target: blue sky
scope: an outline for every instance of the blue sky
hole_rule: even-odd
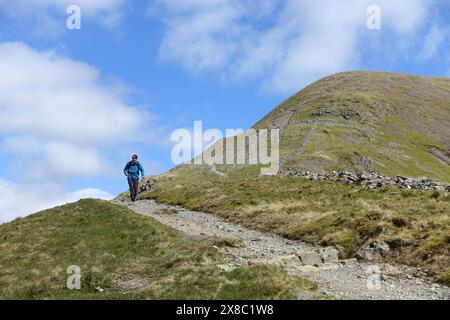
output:
[[[170,133],[177,128],[192,128],[194,120],[202,120],[204,128],[248,128],[286,98],[310,83],[332,73],[351,70],[379,70],[445,77],[450,77],[450,3],[446,1],[420,0],[351,0],[347,1],[267,0],[143,0],[139,1],[119,0],[0,0],[0,112],[0,223],[40,209],[90,196],[108,198],[127,188],[121,169],[132,153],[139,153],[148,174],[159,173],[172,168]],[[81,8],[81,30],[66,29],[67,8],[72,3]],[[381,30],[369,30],[366,23],[371,14],[366,8],[375,4],[381,11]]]

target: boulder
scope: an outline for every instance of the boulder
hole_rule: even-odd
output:
[[[369,247],[362,247],[356,252],[354,256],[359,260],[368,261],[373,261],[377,260],[381,258],[380,254],[373,248]]]
[[[320,254],[316,252],[298,252],[297,255],[300,259],[301,262],[303,266],[314,266],[318,267],[322,265],[322,258]]]
[[[389,245],[385,242],[380,240],[376,240],[378,241],[373,242],[370,246],[376,250],[381,256],[385,256],[390,250],[390,249]]]
[[[332,247],[328,247],[324,248],[321,248],[319,249],[319,253],[324,263],[337,263],[339,260],[339,252],[336,248]]]
[[[376,240],[378,241],[373,242],[368,246],[363,247],[358,250],[355,254],[355,256],[358,260],[369,261],[373,261],[378,260],[382,257],[386,255],[390,250],[390,249],[389,245],[385,242],[380,240]]]

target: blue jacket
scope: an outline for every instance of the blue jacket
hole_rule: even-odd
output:
[[[137,180],[139,180],[139,172],[143,178],[145,174],[143,166],[138,162],[134,163],[131,161],[127,163],[124,169],[124,170],[125,175],[127,175],[128,179]]]

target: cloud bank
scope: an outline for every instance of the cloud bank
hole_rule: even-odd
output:
[[[126,0],[79,0],[75,1],[69,0],[0,0],[0,13],[4,13],[9,17],[18,21],[29,29],[30,34],[38,37],[47,38],[55,38],[63,34],[66,28],[65,22],[68,16],[66,10],[71,5],[76,5],[80,7],[83,19],[84,17],[95,23],[110,28],[114,28],[119,26],[124,17]]]
[[[390,40],[388,44],[391,53],[396,50],[396,43],[405,38],[414,46],[414,36],[426,23],[433,1],[425,0],[350,0],[344,1],[336,0],[314,1],[287,0],[282,2],[273,0],[256,1],[220,0],[156,0],[152,6],[152,11],[161,14],[165,30],[160,49],[160,58],[164,61],[176,63],[190,72],[215,74],[220,80],[230,81],[252,79],[260,79],[264,89],[284,94],[299,90],[303,86],[323,76],[345,70],[358,68],[362,58],[360,53],[369,49],[370,33],[365,24],[368,18],[367,8],[374,3],[382,9],[382,33],[388,32]],[[440,40],[439,35],[431,35],[429,46],[432,54],[434,42]]]
[[[54,52],[39,52],[22,43],[2,43],[0,47],[0,70],[9,77],[0,77],[0,132],[4,137],[3,150],[18,155],[27,159],[31,157],[46,169],[61,175],[73,176],[84,175],[97,175],[103,173],[98,163],[108,163],[99,151],[139,137],[149,117],[141,110],[126,104],[116,88],[105,86],[99,73],[94,67],[58,55]]]
[[[77,201],[84,198],[94,198],[108,200],[112,199],[113,195],[98,189],[89,188],[80,190],[73,192],[69,192],[57,184],[21,184],[0,180],[0,223],[6,222],[18,217],[22,217],[28,214],[59,205]]]
[[[130,144],[141,138],[150,118],[149,114],[140,108],[128,105],[122,95],[122,90],[113,86],[107,86],[99,71],[91,66],[60,55],[52,51],[38,51],[22,43],[0,43],[0,70],[4,76],[0,78],[0,155],[7,155],[12,163],[4,169],[14,179],[0,181],[0,210],[1,220],[23,213],[74,200],[87,196],[96,196],[102,198],[110,198],[109,194],[99,190],[90,189],[71,194],[66,190],[65,185],[72,177],[83,177],[92,178],[111,175],[112,165],[109,156],[111,151],[125,143]]]

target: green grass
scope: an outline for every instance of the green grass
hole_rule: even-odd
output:
[[[217,250],[207,241],[191,238],[163,225],[148,217],[138,215],[125,208],[105,201],[95,200],[82,200],[76,203],[50,209],[0,226],[0,299],[272,299],[294,299],[298,291],[313,290],[317,287],[311,282],[288,275],[280,269],[265,266],[240,268],[230,272],[224,272],[217,266],[223,262]],[[81,290],[70,290],[66,288],[67,266],[76,265],[81,268]],[[96,291],[97,286],[105,289],[103,293]]]
[[[442,283],[448,286],[450,286],[450,270],[448,270],[444,272],[440,275],[439,280]]]
[[[446,149],[429,137],[424,136],[413,130],[402,126],[403,120],[399,118],[392,118],[384,122],[381,128],[381,133],[376,137],[371,145],[362,143],[358,145],[358,149],[370,158],[374,159],[387,165],[379,171],[389,176],[401,175],[411,177],[418,177],[425,176],[443,181],[449,181],[450,173],[450,167],[437,160],[430,152],[430,147],[434,146]],[[393,144],[393,148],[388,146]],[[372,148],[375,144],[376,148]]]
[[[437,192],[433,193],[424,191],[402,190],[395,187],[375,190],[328,181],[318,181],[312,182],[299,178],[276,176],[258,176],[258,167],[249,167],[229,173],[226,177],[221,177],[200,169],[189,167],[180,167],[156,178],[156,188],[140,195],[140,199],[153,198],[160,202],[182,206],[192,210],[214,213],[248,227],[316,244],[341,246],[347,258],[352,256],[359,247],[377,239],[387,241],[394,248],[389,259],[399,262],[426,267],[437,277],[449,270],[450,260],[449,252],[450,218],[450,195]]]

